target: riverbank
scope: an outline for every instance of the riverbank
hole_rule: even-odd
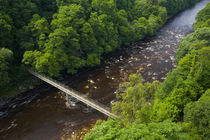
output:
[[[32,76],[29,76],[25,79],[27,80],[22,81],[16,85],[14,86],[16,87],[10,87],[13,89],[9,90],[10,89],[2,91],[0,98],[0,109],[1,107],[1,106],[8,102],[10,102],[8,101],[12,98],[14,98],[20,94],[22,94],[30,91],[34,89],[35,88],[36,88],[42,84],[43,84],[43,82],[36,78]]]

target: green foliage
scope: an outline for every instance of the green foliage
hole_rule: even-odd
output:
[[[128,15],[125,10],[119,10],[117,13],[117,14],[115,18],[116,25],[118,29],[119,37],[120,44],[123,44],[128,45],[130,41],[131,42],[132,41],[132,37],[131,32],[132,34],[131,30],[131,26],[128,20]]]
[[[138,123],[149,122],[150,120],[151,109],[152,107],[153,102],[154,94],[159,84],[157,81],[153,82],[152,84],[148,83],[143,84],[142,81],[141,75],[136,75],[134,74],[129,77],[129,82],[127,82],[121,85],[121,89],[125,88],[126,89],[124,92],[117,96],[118,101],[113,107],[113,112],[120,117],[118,118],[124,125],[128,126],[133,122]]]
[[[135,0],[116,0],[116,5],[118,9],[125,9],[126,11],[130,11],[130,10],[134,5]]]
[[[161,6],[162,4],[165,8],[166,6],[167,11],[169,16],[171,16],[177,13],[177,11],[179,11],[183,9],[187,8],[191,6],[197,2],[201,0],[161,0],[158,2],[161,2]]]
[[[148,26],[149,24],[146,18],[142,17],[141,16],[138,20],[134,20],[132,23],[132,32],[135,32],[135,34],[133,34],[134,38],[133,36],[134,40],[138,40],[142,39],[146,36],[149,31],[149,26]]]
[[[103,122],[99,125],[96,125],[95,127],[89,135],[88,133],[85,137],[85,140],[113,140],[111,139],[120,140],[136,140],[143,139],[141,140],[154,139],[159,139],[163,140],[168,139],[179,139],[184,138],[184,136],[182,132],[181,127],[179,126],[175,123],[169,121],[165,121],[160,123],[138,124],[133,124],[128,127],[122,127],[120,123],[116,121],[112,120],[108,120],[108,121]]]
[[[210,100],[210,89],[206,90],[206,91],[199,99],[199,101],[209,100],[208,101]]]
[[[179,48],[177,52],[176,53],[177,58],[176,58],[178,63],[182,57],[183,58],[185,55],[190,53],[193,49],[196,50],[197,50],[210,45],[210,39],[209,41],[210,35],[209,36],[210,30],[210,28],[208,27],[203,27],[205,28],[200,28],[198,29],[193,33],[184,38],[179,45]]]
[[[1,48],[0,51],[0,55],[2,55],[6,61],[11,61],[13,58],[13,52],[10,50],[6,48]]]
[[[0,89],[4,89],[6,85],[10,82],[10,78],[9,78],[7,70],[8,70],[8,64],[5,59],[4,56],[3,57],[0,53]]]
[[[198,55],[196,55],[200,57],[197,57],[197,58],[199,62],[195,64],[192,70],[192,77],[194,77],[197,82],[198,83],[199,83],[204,90],[208,90],[206,89],[210,88],[210,78],[209,80],[210,75],[209,70],[210,72],[210,49],[209,47],[206,47],[202,48],[202,49],[198,51]]]
[[[0,48],[0,91],[5,89],[7,88],[9,83],[10,83],[11,78],[10,78],[8,73],[10,64],[13,58],[13,52],[10,50],[6,48]]]
[[[44,17],[48,19],[51,19],[51,16],[56,12],[58,8],[56,4],[56,0],[31,0],[32,3],[36,4],[36,5],[38,9],[38,10],[37,14],[42,15],[40,16]]]
[[[195,30],[197,30],[199,28],[206,27],[210,27],[210,14],[209,16],[210,10],[210,3],[208,3],[207,6],[200,11],[199,12],[196,17],[196,21],[198,22],[194,23],[194,25],[193,25]]]
[[[210,71],[209,66],[210,62],[209,61],[210,59],[209,54],[210,52],[209,47],[205,47],[201,49],[196,51],[192,51],[191,54],[188,54],[180,60],[178,65],[176,69],[167,76],[166,80],[162,83],[161,88],[156,94],[157,97],[156,100],[154,107],[153,117],[156,121],[160,121],[165,119],[180,120],[182,119],[184,106],[188,103],[192,101],[196,101],[202,95],[203,91],[207,90],[209,88],[210,82],[209,78],[208,77],[210,76],[209,71]]]
[[[92,53],[98,55],[99,57],[102,52],[102,48],[97,46],[97,41],[94,35],[94,32],[90,24],[90,23],[87,22],[85,23],[84,24],[80,31],[80,35],[81,39],[80,41],[81,47],[84,52],[82,53],[86,54],[90,54]]]
[[[203,27],[195,30],[194,32],[183,39],[180,44],[177,53],[177,60],[178,64],[177,68],[167,75],[166,79],[161,85],[160,89],[156,93],[153,109],[152,118],[153,121],[162,121],[166,119],[170,119],[174,120],[179,121],[183,119],[184,109],[187,104],[194,101],[197,101],[204,92],[205,91],[210,88],[210,78],[209,80],[210,75],[209,70],[210,72],[210,54],[209,41],[210,35],[209,37],[210,32],[209,27]]]
[[[46,34],[47,22],[46,17],[49,21],[54,12],[57,10],[56,5],[54,0],[47,0],[43,1],[39,0],[0,0],[0,48],[5,48],[1,50],[1,68],[0,73],[2,74],[1,77],[0,85],[8,85],[6,86],[1,86],[0,91],[11,88],[16,84],[23,80],[25,75],[21,73],[23,69],[21,65],[21,62],[25,49],[30,50],[37,49],[38,46],[36,40],[39,40],[38,44],[41,44],[43,40],[43,36]],[[33,14],[38,14],[45,17],[43,18],[37,15],[31,19]],[[40,33],[43,31],[45,33]],[[44,41],[46,41],[46,37],[45,39]]]
[[[45,42],[46,36],[51,32],[49,28],[49,24],[47,20],[45,18],[41,18],[38,14],[34,14],[29,24],[23,28],[24,36],[26,37],[21,38],[21,44],[20,42],[21,48],[28,50],[32,50],[40,48],[43,48],[43,46]]]
[[[97,54],[92,54],[88,55],[87,61],[87,65],[90,66],[94,66],[100,64],[100,59],[95,55]]]
[[[161,121],[166,119],[177,120],[175,121],[182,120],[183,114],[183,109],[186,104],[192,101],[195,101],[202,93],[202,88],[195,82],[191,79],[182,81],[183,80],[181,80],[176,83],[175,87],[173,87],[172,91],[168,93],[166,98],[162,99],[156,98],[155,101],[153,108],[153,113],[152,120],[157,121]],[[157,97],[159,93],[157,91]]]
[[[54,76],[58,76],[63,69],[72,74],[76,73],[79,68],[86,66],[94,66],[99,64],[102,58],[102,54],[111,52],[123,45],[127,45],[134,41],[140,40],[148,36],[154,35],[159,28],[163,25],[167,18],[167,9],[164,4],[165,1],[155,0],[150,1],[142,0],[134,0],[130,1],[124,0],[80,0],[56,0],[56,4],[58,7],[58,11],[53,16],[53,18],[50,22],[36,14],[24,28],[23,34],[25,34],[21,41],[21,47],[29,51],[38,51],[43,55],[36,55],[36,57],[42,57],[49,56],[44,53],[52,53],[50,58],[55,60],[49,62],[54,62],[58,64],[58,68],[55,68],[55,71],[49,73],[49,69],[44,71],[44,68],[51,69],[51,64],[47,65],[47,61],[38,64],[40,58],[32,59],[28,57],[23,58],[22,62],[26,62],[27,65],[31,66],[40,72],[44,72],[49,75]],[[41,3],[36,0],[31,1],[39,7]],[[46,1],[46,3],[50,3],[54,7],[54,2]],[[182,9],[187,7],[182,7],[175,12],[175,13]],[[44,15],[38,12],[38,14],[43,16]],[[46,8],[49,10],[53,8]]]
[[[185,106],[184,113],[184,122],[189,123],[189,124],[191,128],[187,131],[190,131],[190,135],[193,137],[195,134],[199,134],[196,136],[200,139],[206,139],[206,140],[210,138],[210,119],[209,121],[210,115],[210,89],[204,93],[198,101],[190,103]]]
[[[80,36],[77,32],[77,30],[85,21],[81,18],[83,14],[82,7],[75,4],[67,6],[61,6],[58,13],[54,15],[54,18],[51,23],[51,28],[52,32],[50,34],[50,29],[42,24],[49,25],[45,19],[40,19],[36,22],[31,22],[35,25],[32,24],[32,31],[39,36],[43,39],[47,38],[49,40],[45,41],[41,40],[41,42],[38,40],[37,44],[39,45],[38,51],[36,50],[27,54],[26,50],[23,61],[26,64],[32,64],[32,66],[40,72],[43,72],[52,76],[59,76],[60,71],[66,68],[69,73],[75,73],[77,68],[84,64],[83,60],[79,56],[81,55],[79,42]],[[38,17],[35,14],[34,18]],[[30,23],[28,27],[31,27]]]
[[[11,47],[12,43],[13,36],[12,35],[12,20],[9,16],[5,14],[0,11],[0,47]]]

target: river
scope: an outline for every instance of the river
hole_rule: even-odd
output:
[[[131,73],[141,73],[143,77],[143,82],[151,82],[155,80],[163,81],[167,73],[171,71],[176,66],[175,61],[175,53],[177,49],[177,45],[183,37],[192,32],[192,25],[195,20],[195,16],[199,10],[205,7],[205,6],[210,0],[205,0],[198,3],[193,7],[182,12],[172,19],[168,21],[164,27],[160,29],[155,37],[142,41],[137,42],[127,47],[123,47],[119,50],[106,56],[101,65],[87,70],[82,70],[77,74],[73,76],[65,76],[65,84],[108,106],[110,106],[110,101],[115,98],[115,93],[120,83],[125,82]],[[67,108],[65,101],[59,93],[58,95],[58,90],[46,84],[44,84],[39,87],[18,96],[7,105],[0,109],[0,140],[37,140],[60,139],[68,138],[73,140],[82,139],[85,134],[90,130],[98,119],[106,119],[106,116],[92,109],[88,109],[84,104],[79,103],[75,108]]]

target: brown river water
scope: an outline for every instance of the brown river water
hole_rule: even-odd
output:
[[[66,76],[61,81],[70,87],[81,92],[98,101],[110,107],[110,101],[115,99],[115,93],[120,83],[126,81],[129,75],[133,73],[141,73],[143,77],[144,82],[151,82],[155,80],[163,81],[167,73],[172,70],[172,68],[176,67],[175,60],[175,53],[177,49],[177,45],[183,37],[192,32],[192,25],[195,20],[195,16],[199,10],[205,7],[205,6],[210,0],[205,0],[198,3],[193,7],[182,12],[168,22],[164,27],[160,29],[155,37],[134,43],[131,46],[123,47],[119,50],[106,56],[101,65],[87,70],[81,70],[78,74],[71,76]],[[97,119],[106,119],[107,117],[100,113],[92,109],[87,108],[87,106],[79,102],[74,108],[68,108],[65,101],[59,93],[58,95],[58,90],[44,83],[43,85],[25,93],[19,95],[15,98],[10,100],[8,104],[0,108],[0,140],[42,140],[67,139],[76,140],[83,139],[84,135],[91,130]]]

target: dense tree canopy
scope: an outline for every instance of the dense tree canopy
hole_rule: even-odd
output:
[[[122,93],[118,95],[117,96],[118,101],[113,107],[113,112],[119,116],[120,117],[119,119],[124,125],[128,126],[132,123],[134,122],[136,123],[149,122],[150,120],[151,110],[153,102],[155,91],[159,85],[159,82],[156,81],[151,84],[152,83],[147,83],[143,84],[142,81],[141,75],[136,75],[134,74],[130,76],[129,81],[129,82],[124,83],[119,87],[122,88],[122,89],[125,88],[127,89]]]
[[[10,80],[9,73],[8,75],[9,63],[12,61],[13,57],[13,52],[10,50],[6,48],[0,48],[0,77],[1,81],[0,84],[0,88],[4,89],[4,88],[8,83],[9,85]]]
[[[196,138],[210,139],[210,119],[209,121],[210,115],[210,89],[204,93],[198,101],[193,102],[186,105],[184,109],[184,120],[187,124],[188,122],[191,129],[187,130],[190,131],[190,135],[192,136],[197,133]]]
[[[194,28],[197,29],[197,28],[210,27],[210,13],[209,15],[210,11],[210,5],[209,7],[210,3],[208,3],[206,7],[200,11],[199,12],[196,17],[196,21],[198,22],[194,23]]]
[[[44,34],[50,33],[46,30],[47,24],[52,17],[52,14],[57,11],[56,1],[52,0],[47,0],[43,1],[39,0],[0,0],[0,47],[1,51],[0,56],[1,61],[0,66],[1,64],[0,73],[1,73],[0,80],[0,93],[7,88],[11,88],[10,85],[13,85],[21,79],[21,71],[23,71],[23,67],[21,65],[21,61],[23,57],[24,51],[33,49],[37,49],[38,46],[36,42],[37,38],[40,41],[37,43],[42,43]],[[13,59],[9,59],[5,54],[12,54]],[[3,53],[5,55],[2,55],[2,51]]]
[[[180,126],[170,121],[166,121],[158,123],[138,124],[134,123],[132,124],[128,127],[122,127],[120,123],[116,121],[112,120],[108,120],[108,121],[97,124],[94,129],[93,129],[91,134],[87,134],[85,138],[85,140],[137,140],[144,139],[142,140],[153,139],[162,139],[160,140],[167,139],[184,139],[183,133]]]
[[[176,69],[169,73],[166,79],[161,86],[160,90],[156,93],[157,97],[155,101],[154,108],[153,117],[156,121],[160,121],[169,118],[175,120],[182,120],[183,116],[183,112],[184,106],[188,103],[193,101],[197,101],[202,94],[208,89],[210,88],[210,81],[209,79],[210,75],[209,70],[210,72],[210,50],[209,46],[210,44],[209,40],[210,36],[210,28],[204,25],[199,27],[199,29],[197,25],[201,25],[200,22],[206,22],[209,20],[208,16],[208,12],[205,12],[209,9],[210,5],[208,4],[204,9],[199,12],[196,18],[197,20],[194,27],[195,31],[191,34],[184,38],[179,45],[179,48],[176,54],[177,56],[177,61],[178,65]]]
[[[33,67],[35,69],[51,76],[58,76],[62,70],[72,74],[76,73],[79,68],[89,66],[94,66],[101,63],[99,62],[102,58],[102,54],[111,52],[123,45],[127,45],[132,42],[138,40],[145,38],[143,37],[154,35],[167,19],[167,8],[164,4],[168,2],[155,0],[151,1],[139,0],[128,1],[120,0],[115,1],[113,0],[88,0],[57,0],[58,11],[53,16],[52,20],[47,23],[46,19],[40,17],[38,21],[38,15],[34,16],[33,17],[25,29],[34,36],[24,40],[31,40],[23,43],[27,51],[26,51],[22,62]],[[41,33],[43,32],[35,33],[35,28],[42,28],[38,31],[43,31],[43,27],[47,27],[44,29],[49,29],[47,33]],[[187,5],[173,12],[175,13],[184,8],[193,4],[185,2],[181,1]],[[46,61],[38,61],[41,59],[49,59],[49,63]],[[33,26],[34,23],[37,26]],[[54,70],[51,68],[54,67]],[[48,53],[50,53],[50,57]]]

